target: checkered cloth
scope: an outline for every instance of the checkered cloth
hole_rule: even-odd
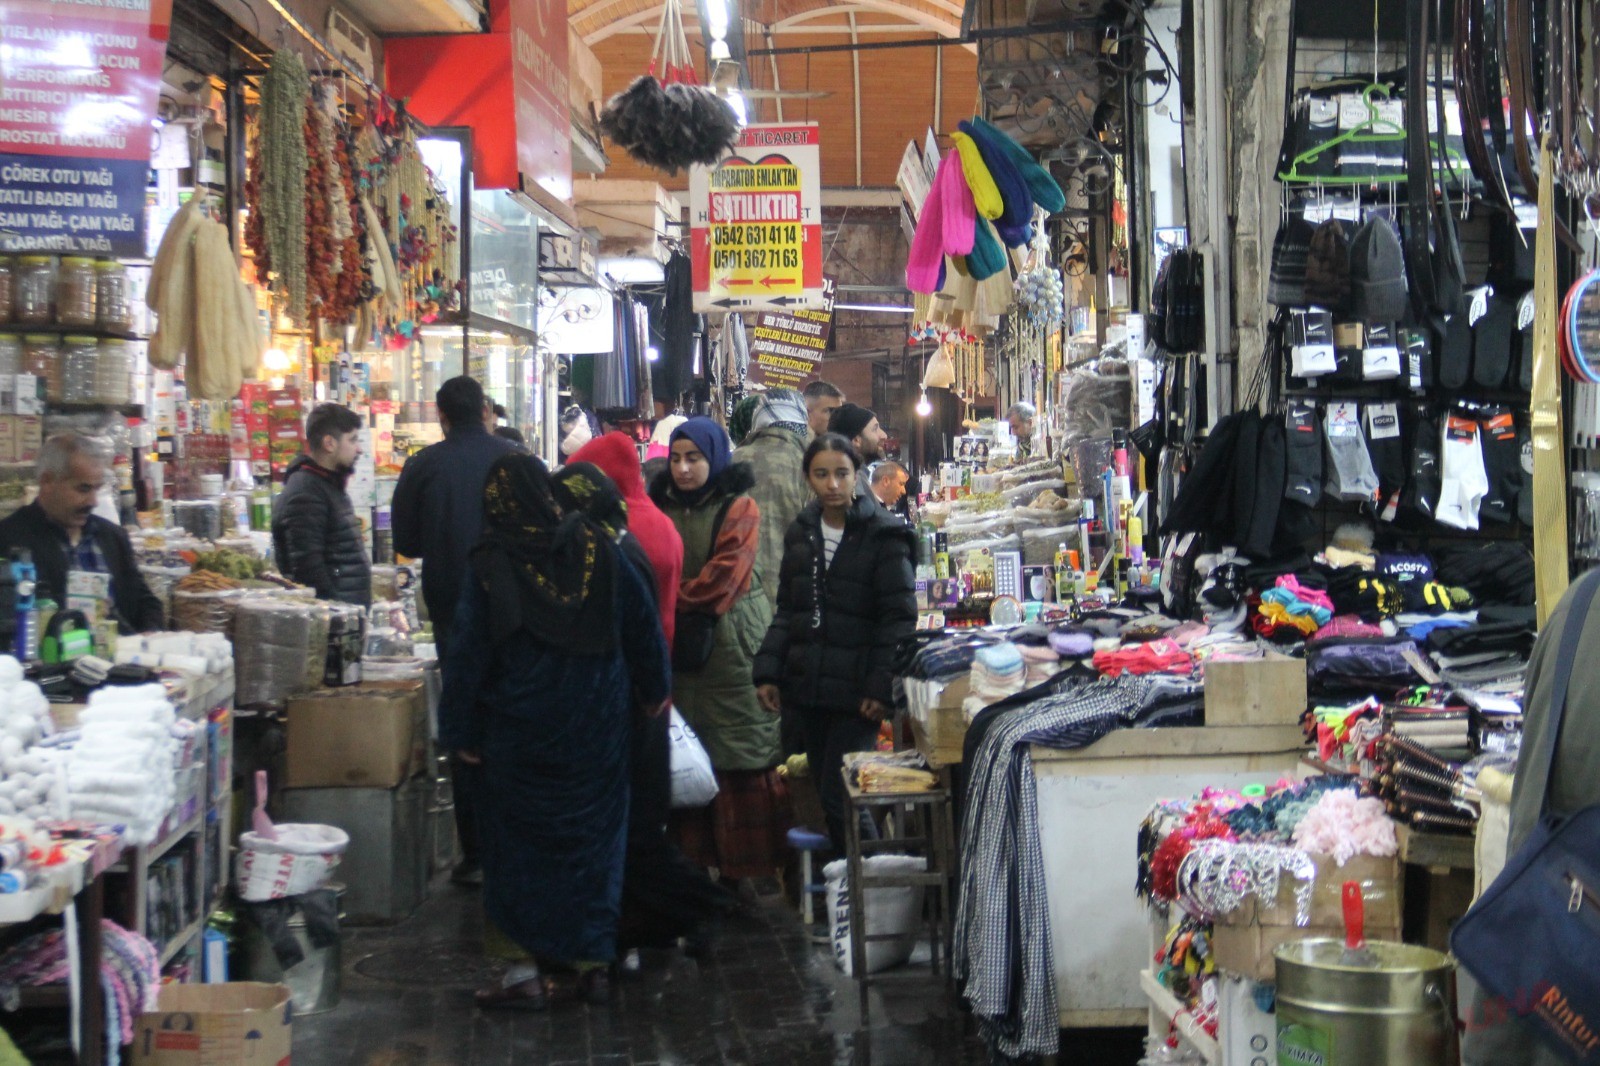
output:
[[[1066,749],[1083,748],[1117,728],[1152,724],[1195,712],[1203,703],[1203,686],[1182,679],[1156,676],[1130,676],[1069,684],[1053,694],[1006,712],[988,731],[972,760],[963,821],[959,897],[954,933],[954,968],[989,1048],[1007,1059],[1051,1055],[1058,1051],[1059,1020],[1051,952],[1051,937],[1030,744]]]

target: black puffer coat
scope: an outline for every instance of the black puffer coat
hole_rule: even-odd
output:
[[[365,606],[371,603],[371,565],[350,499],[344,489],[348,477],[324,469],[303,455],[288,468],[284,488],[274,503],[272,529],[275,558],[279,570],[290,579],[313,588],[318,598]]]
[[[892,704],[892,668],[897,644],[915,630],[914,534],[868,495],[855,499],[831,567],[826,565],[819,502],[806,505],[785,536],[776,614],[754,663],[755,683],[780,685],[785,701],[805,708],[854,713],[864,697]]]

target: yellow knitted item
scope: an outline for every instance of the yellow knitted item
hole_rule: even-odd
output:
[[[1000,192],[982,157],[978,147],[966,133],[954,132],[952,138],[958,149],[963,175],[972,194],[978,214],[984,218],[992,220],[1000,217],[1004,210],[1004,203]]]

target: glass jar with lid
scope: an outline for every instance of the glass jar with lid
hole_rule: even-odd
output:
[[[13,313],[15,321],[27,325],[48,325],[52,323],[55,274],[54,260],[48,256],[23,256],[17,261]]]
[[[59,378],[54,387],[47,387],[48,399],[52,402],[75,404],[95,403],[95,373],[99,350],[99,342],[97,337],[69,335],[64,338],[59,366]]]
[[[132,356],[127,342],[121,339],[107,338],[100,341],[97,361],[94,370],[93,402],[110,405],[125,405],[130,402],[131,390]]]
[[[8,257],[0,257],[0,323],[8,323],[12,320],[15,295],[15,263]]]
[[[127,270],[119,261],[112,259],[103,259],[96,262],[97,285],[97,315],[99,329],[110,332],[128,332],[132,325],[132,308],[129,301]]]
[[[56,291],[57,321],[59,325],[69,328],[92,329],[96,327],[97,273],[94,260],[86,257],[63,257],[60,262]]]
[[[50,401],[59,401],[61,382],[61,348],[59,340],[55,335],[43,334],[29,334],[24,339],[22,364],[19,373],[34,375],[44,383],[46,397]]]
[[[0,378],[11,377],[21,372],[23,343],[21,338],[13,334],[0,334]]]

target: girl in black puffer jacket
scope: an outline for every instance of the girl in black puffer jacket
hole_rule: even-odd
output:
[[[776,613],[753,666],[759,697],[769,711],[784,710],[803,726],[805,747],[835,847],[844,850],[844,793],[840,771],[845,753],[873,749],[880,725],[892,709],[892,665],[897,644],[915,630],[914,534],[869,495],[855,496],[856,475],[863,461],[849,441],[838,434],[823,434],[812,443],[803,457],[806,481],[817,498],[803,509],[785,536]]]

